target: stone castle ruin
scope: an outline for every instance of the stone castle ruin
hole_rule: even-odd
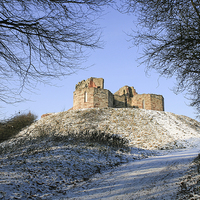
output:
[[[138,94],[134,88],[134,87],[125,86],[121,88],[116,92],[113,94],[108,90],[104,88],[104,79],[102,78],[95,78],[91,77],[91,78],[82,81],[77,84],[75,90],[73,94],[73,110],[87,108],[103,108],[107,107],[118,108],[140,108],[149,110],[153,110],[164,111],[164,99],[162,95],[150,94]]]

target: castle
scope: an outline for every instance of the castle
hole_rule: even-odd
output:
[[[73,110],[87,108],[103,108],[107,107],[120,108],[140,108],[149,110],[153,110],[164,111],[164,99],[162,95],[150,94],[138,94],[134,88],[134,87],[125,86],[121,88],[116,92],[113,94],[108,90],[104,88],[104,79],[102,78],[95,78],[91,77],[91,78],[82,81],[77,84],[76,85],[75,90],[73,94]]]

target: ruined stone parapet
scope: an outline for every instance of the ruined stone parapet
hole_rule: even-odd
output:
[[[77,84],[76,85],[75,89],[77,90],[81,90],[85,88],[92,88],[90,87],[95,88],[100,88],[104,89],[104,79],[102,78],[96,78],[92,77],[90,78],[82,81]]]
[[[44,114],[40,117],[43,118],[47,116],[54,114],[52,113],[48,113]]]
[[[135,89],[134,88],[134,87],[125,86],[121,88],[116,92],[113,94],[116,95],[120,96],[125,95],[129,97],[133,97],[133,96],[137,95],[137,93]]]

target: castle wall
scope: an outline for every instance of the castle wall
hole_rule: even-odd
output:
[[[132,97],[128,97],[127,95],[118,96],[120,95],[114,95],[114,102],[113,106],[116,108],[124,108],[128,107],[129,108],[133,107],[132,104]]]
[[[108,90],[99,88],[95,88],[94,95],[94,107],[97,108],[95,107],[102,108],[109,107],[113,107],[113,94]]]
[[[164,99],[162,95],[159,95],[151,94],[151,110],[165,111],[164,110]]]
[[[104,79],[102,78],[92,78],[92,80],[97,87],[98,88],[104,89]]]
[[[125,107],[125,95],[121,96],[117,95],[114,95],[114,107],[117,108],[121,108]]]
[[[133,87],[125,86],[121,88],[116,92],[114,94],[114,107],[117,108],[122,108],[129,107],[127,108],[135,107],[132,104],[132,97],[136,95],[137,95],[137,94],[136,90]]]
[[[137,95],[137,93],[135,89],[133,88],[135,87],[124,86],[123,87],[118,90],[118,91],[113,94],[116,95],[120,96],[125,95],[129,97],[133,97],[133,96]]]
[[[113,107],[114,99],[114,97],[112,93],[108,90],[108,107]]]
[[[94,78],[92,77],[86,80],[83,80],[77,84],[76,85],[76,90],[82,90],[82,89],[91,87],[102,88],[103,90],[104,86],[104,79],[102,78]]]
[[[146,109],[151,110],[151,98],[150,94],[139,94],[135,96],[132,98],[132,105],[136,106],[137,107],[142,109]]]
[[[132,105],[137,106],[139,108],[150,110],[153,110],[164,111],[164,97],[163,99],[162,95],[149,94],[139,94],[135,96],[132,99]]]
[[[109,107],[113,107],[113,94],[108,90],[103,89],[99,88],[85,88],[81,90],[76,90],[73,94],[73,110],[85,108],[100,108]],[[84,100],[86,100],[85,97],[87,93],[87,101]]]
[[[94,89],[96,88],[85,88],[81,90],[76,90],[73,94],[73,110],[85,108],[93,108],[94,106],[94,95],[93,97]],[[85,95],[87,92],[87,102],[85,102]]]

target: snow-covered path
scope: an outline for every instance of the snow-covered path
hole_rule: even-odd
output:
[[[199,149],[191,149],[187,150],[177,151],[167,155],[152,157],[145,159],[135,161],[121,166],[112,171],[97,175],[92,179],[86,183],[77,186],[70,189],[64,197],[62,195],[63,199],[74,199],[101,200],[105,199],[122,200],[135,199],[140,200],[159,199],[175,199],[177,191],[180,186],[180,178],[184,176],[187,169],[188,169],[189,165],[199,153]],[[57,198],[62,199],[61,196]]]

